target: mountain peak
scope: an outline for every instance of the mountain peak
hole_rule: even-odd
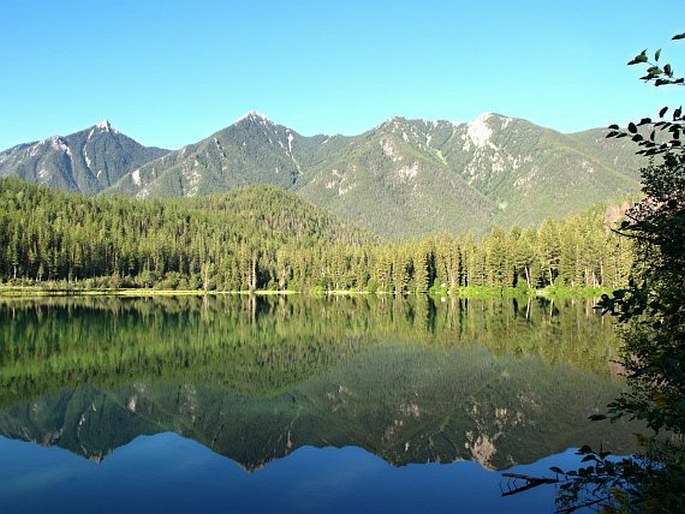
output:
[[[387,126],[400,124],[405,123],[408,121],[405,117],[399,116],[394,116],[390,118],[381,123],[380,126]]]
[[[117,134],[120,132],[110,124],[112,123],[110,123],[108,119],[104,119],[97,122],[94,127],[95,128],[103,131],[110,132]]]
[[[484,112],[471,121],[467,123],[467,138],[474,144],[476,148],[481,148],[487,145],[494,148],[493,144],[489,141],[493,133],[493,127],[490,122],[493,120],[498,120],[499,124],[495,124],[496,130],[501,130],[506,129],[509,124],[512,120],[511,118],[490,112]]]
[[[408,120],[406,118],[399,116],[394,116],[386,120],[376,127],[376,129],[388,131],[393,132],[398,129],[404,127],[408,124]]]
[[[470,125],[475,124],[484,124],[492,120],[498,120],[505,124],[507,124],[513,120],[513,118],[500,114],[492,112],[483,112],[471,121],[467,123]]]
[[[252,110],[239,118],[236,123],[243,121],[249,121],[262,123],[274,125],[274,122],[264,115],[255,110]]]

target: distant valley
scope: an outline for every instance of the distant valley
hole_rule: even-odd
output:
[[[597,203],[636,194],[639,190],[638,171],[642,163],[630,143],[605,139],[603,128],[567,135],[521,120],[487,112],[469,123],[393,118],[358,136],[322,135],[305,137],[254,112],[203,140],[174,151],[144,147],[104,121],[74,134],[21,145],[0,152],[0,174],[88,195],[104,193],[138,198],[200,196],[256,184],[270,184],[295,192],[307,200],[392,240],[443,232],[482,234],[494,225],[534,225],[549,217],[559,217],[583,210]]]

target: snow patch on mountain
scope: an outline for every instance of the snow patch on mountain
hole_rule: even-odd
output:
[[[111,124],[108,119],[103,119],[96,123],[95,128],[101,130],[101,131],[110,132],[115,134],[119,134],[119,131],[114,127]],[[94,131],[91,131],[89,138],[94,134]]]
[[[380,144],[384,154],[392,159],[393,162],[401,161],[403,157],[399,154],[390,140],[381,139]]]
[[[487,121],[492,115],[492,113],[483,113],[467,125],[467,130],[466,137],[478,148],[485,146],[489,141],[492,134],[492,130],[488,125]]]
[[[183,173],[184,177],[189,185],[189,189],[186,196],[193,197],[197,195],[199,191],[199,184],[201,177],[201,175],[197,168],[200,166],[199,160],[195,159],[191,168],[184,170]]]
[[[218,139],[219,138],[214,137],[213,140],[219,154],[223,159],[227,159],[227,157],[223,147]],[[222,171],[226,168],[224,164],[222,164]],[[183,149],[183,154],[185,153],[185,149]]]
[[[397,170],[397,172],[402,182],[405,182],[414,178],[417,176],[419,169],[419,162],[415,162],[410,166],[406,166],[401,168]]]
[[[56,136],[52,136],[50,140],[50,144],[51,148],[55,150],[64,152],[66,153],[69,148],[65,141],[60,138],[62,137]]]

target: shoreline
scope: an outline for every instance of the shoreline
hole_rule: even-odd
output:
[[[559,298],[598,298],[605,294],[610,294],[612,290],[607,288],[586,286],[580,287],[552,286],[536,289],[506,287],[502,288],[486,286],[460,287],[452,290],[441,288],[424,291],[405,292],[399,295],[392,291],[336,290],[325,290],[315,289],[307,291],[289,290],[269,290],[237,291],[169,289],[136,288],[100,289],[72,288],[46,288],[31,286],[10,286],[0,285],[0,298],[30,298],[80,296],[117,297],[160,297],[183,296],[220,296],[224,295],[243,296],[278,296],[303,295],[316,297],[353,296],[375,295],[380,296],[404,296],[425,295],[444,300],[448,298],[486,299],[495,298],[544,298],[552,300]]]

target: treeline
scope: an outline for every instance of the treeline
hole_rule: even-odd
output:
[[[306,295],[291,297],[220,295],[206,299],[191,296],[126,299],[91,297],[58,297],[26,301],[0,300],[0,318],[13,320],[0,326],[0,408],[81,382],[101,387],[157,382],[186,384],[218,390],[228,389],[250,396],[269,396],[295,387],[384,341],[451,354],[458,349],[474,351],[482,345],[495,356],[526,356],[601,374],[609,373],[609,363],[616,354],[617,343],[612,324],[604,322],[591,300],[553,302],[542,298],[510,299],[467,299],[451,297],[447,303],[426,295],[371,295],[316,298]],[[386,374],[374,374],[381,382]]]
[[[629,242],[612,234],[606,208],[600,208],[560,221],[546,221],[537,229],[495,228],[481,240],[445,234],[411,242],[389,244],[318,209],[292,194],[270,186],[258,186],[203,198],[138,201],[111,197],[88,198],[59,192],[11,178],[0,181],[0,277],[7,283],[38,285],[47,281],[60,281],[84,287],[147,287],[236,291],[265,289],[290,290],[358,290],[402,293],[427,291],[432,285],[448,288],[483,286],[537,288],[551,285],[615,287],[624,284],[633,258]]]

